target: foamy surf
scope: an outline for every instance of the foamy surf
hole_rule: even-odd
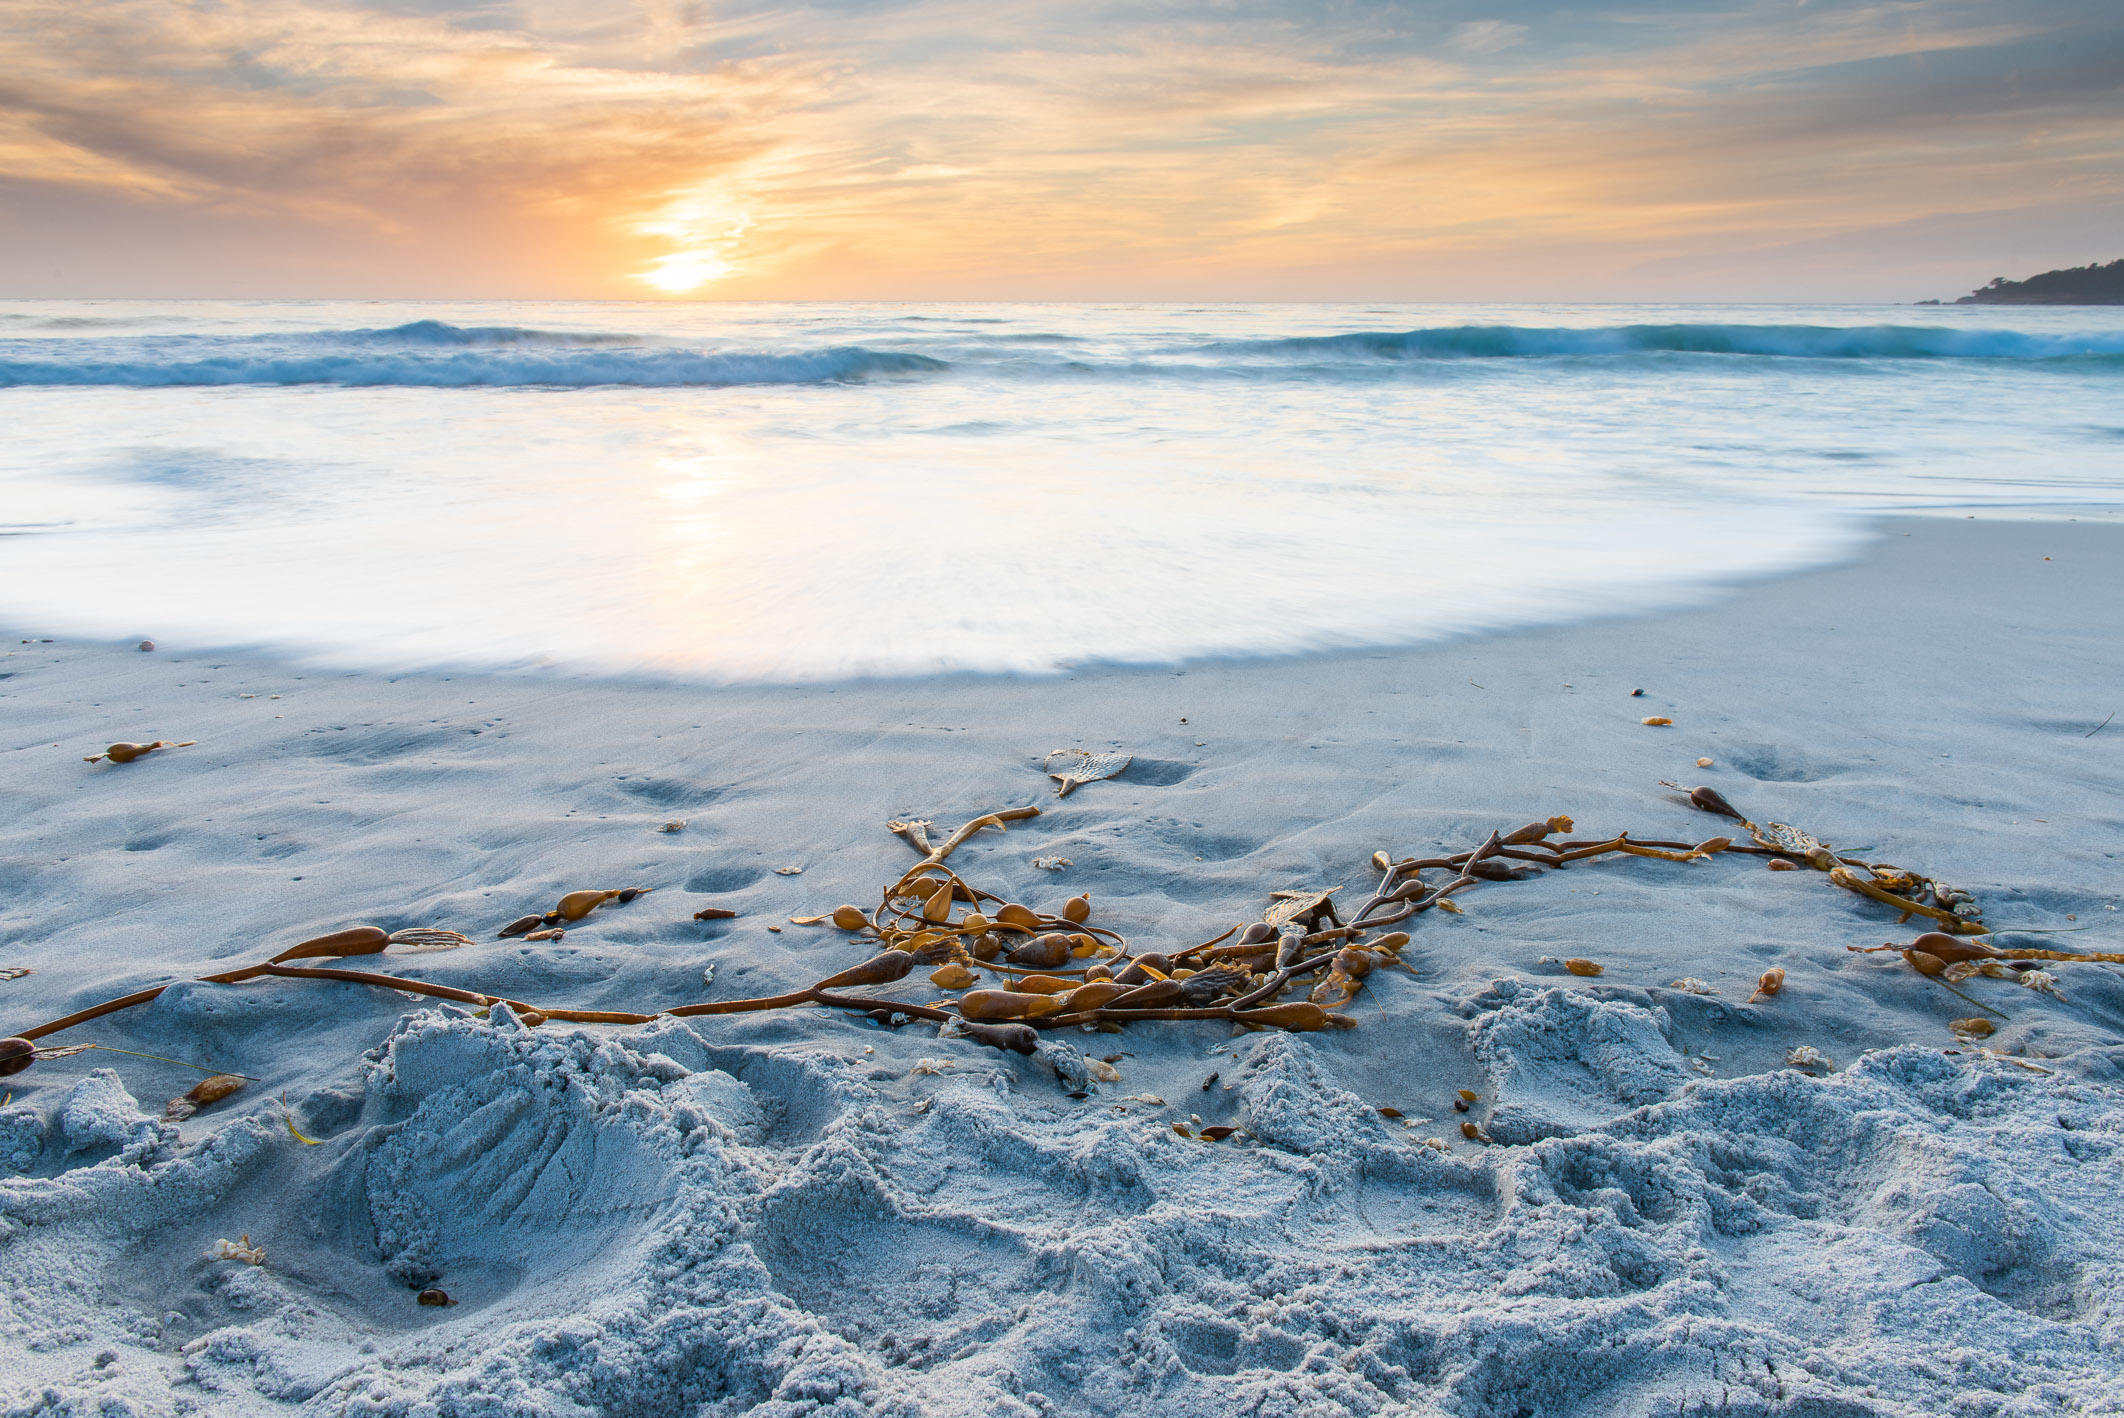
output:
[[[2124,367],[2124,327],[2102,312],[1619,307],[786,306],[135,302],[20,302],[0,308],[0,492],[7,506],[0,617],[42,628],[197,645],[270,645],[320,661],[373,666],[557,663],[744,681],[1004,671],[1397,645],[1667,605],[1850,553],[1871,511],[2090,506],[2124,500],[2112,428],[2088,412],[2114,402]]]
[[[0,387],[83,385],[140,388],[325,384],[352,387],[468,388],[721,387],[755,384],[819,384],[908,375],[1115,380],[1277,379],[1301,382],[1329,378],[1336,367],[1494,360],[1619,360],[1637,357],[1835,361],[2015,361],[2039,365],[2124,360],[2124,331],[2041,332],[1893,325],[1679,323],[1572,326],[1458,325],[1402,330],[1358,330],[1199,342],[1160,333],[1094,348],[1084,335],[1041,329],[993,330],[966,321],[959,331],[934,332],[909,324],[891,332],[890,347],[786,340],[766,349],[668,332],[463,325],[428,317],[394,326],[233,334],[113,333],[126,322],[56,316],[0,339]]]

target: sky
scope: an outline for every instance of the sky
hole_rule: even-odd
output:
[[[2124,256],[2124,7],[2115,0],[1731,0],[1724,4],[1386,3],[1027,3],[1023,0],[790,0],[0,0],[0,295],[883,300],[1907,300],[1958,295],[1992,278]]]

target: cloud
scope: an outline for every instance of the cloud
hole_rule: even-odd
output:
[[[1492,19],[1464,22],[1454,27],[1447,47],[1459,54],[1484,55],[1496,53],[1522,43],[1528,32],[1529,26]]]
[[[1930,231],[1925,215],[1963,211],[2102,211],[2122,197],[2124,40],[2103,6],[2087,0],[1902,0],[1589,9],[1539,3],[1112,5],[960,0],[733,5],[696,0],[102,0],[0,0],[0,182],[22,195],[0,224],[0,256],[23,271],[62,266],[76,290],[147,278],[157,289],[240,294],[267,278],[293,293],[624,295],[697,277],[720,294],[846,297],[1489,293],[1532,268],[1597,295],[1649,273],[1715,269],[1718,253],[1874,232]],[[1883,236],[1878,279],[1902,267]]]

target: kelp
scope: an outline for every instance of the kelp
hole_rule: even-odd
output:
[[[1947,926],[1906,946],[1882,945],[1946,987],[1976,974],[2006,973],[2014,962],[2124,962],[2124,956],[2002,949],[1966,938],[1991,933],[1970,895],[1918,873],[1841,854],[1801,828],[1747,819],[1713,788],[1690,791],[1693,807],[1737,820],[1750,834],[1746,844],[1721,835],[1695,842],[1615,836],[1574,839],[1575,822],[1564,814],[1489,834],[1474,848],[1437,856],[1371,855],[1377,879],[1361,905],[1341,915],[1335,901],[1343,886],[1272,889],[1258,917],[1187,948],[1137,953],[1122,933],[1094,920],[1094,900],[1082,892],[1048,912],[981,887],[948,865],[957,849],[977,834],[1041,815],[1033,805],[981,814],[936,841],[929,820],[894,820],[886,825],[919,860],[888,880],[869,909],[849,904],[793,922],[842,929],[874,953],[801,989],[757,998],[703,1001],[647,1010],[592,1010],[541,1004],[381,971],[296,963],[468,946],[469,937],[435,927],[396,932],[361,925],[302,942],[262,962],[197,978],[233,986],[263,979],[332,981],[393,990],[516,1015],[522,1023],[643,1024],[663,1016],[691,1018],[812,1006],[861,1013],[884,1023],[922,1019],[990,1047],[1028,1053],[1039,1047],[1039,1031],[1075,1025],[1108,1032],[1146,1023],[1199,1020],[1301,1032],[1354,1027],[1346,1010],[1384,967],[1414,971],[1400,956],[1412,937],[1396,927],[1434,909],[1459,914],[1456,898],[1480,884],[1518,881],[1598,859],[1627,856],[1690,865],[1728,854],[1768,856],[1774,865],[1806,865],[1867,900]],[[159,997],[165,985],[102,1002],[0,1040],[0,1075],[57,1053],[35,1041]],[[537,940],[535,925],[577,922],[601,906],[630,902],[650,888],[570,891],[552,910],[512,921],[499,934]],[[919,968],[937,996],[921,1002],[873,993],[907,980]],[[1786,976],[1776,968],[1762,975],[1751,1004],[1778,995]],[[1562,962],[1573,976],[1599,977],[1600,964],[1576,956]],[[2054,976],[2030,985],[2056,993]],[[712,907],[697,920],[734,914]]]

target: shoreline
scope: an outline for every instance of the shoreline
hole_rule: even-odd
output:
[[[860,1406],[936,1412],[1278,1412],[1313,1356],[1328,1354],[1343,1412],[1502,1413],[1546,1383],[1604,1412],[1742,1386],[1770,1413],[1942,1413],[1964,1390],[2008,1413],[2012,1387],[2050,1383],[2096,1412],[2124,1374],[2124,1225],[2110,1214],[2124,1124],[2124,970],[2066,966],[2062,1001],[1988,980],[1966,986],[2012,1018],[1985,1045],[2051,1072],[1985,1060],[1945,1030],[1968,1009],[1888,957],[1846,953],[1917,932],[1808,874],[1717,860],[1605,864],[1469,893],[1465,917],[1425,916],[1398,973],[1357,997],[1353,1031],[1300,1037],[1142,1024],[1115,1038],[1123,1081],[1071,1101],[1033,1061],[815,1010],[516,1035],[356,985],[188,986],[75,1034],[256,1076],[254,1088],[161,1134],[103,1093],[114,1141],[56,1142],[99,1062],[154,1116],[187,1075],[141,1059],[79,1054],[14,1076],[3,1141],[33,1159],[0,1187],[11,1300],[0,1343],[22,1366],[4,1394],[121,1392],[152,1413],[188,1394],[217,1412],[471,1410],[511,1373],[524,1412],[652,1404],[683,1347],[654,1318],[677,1303],[708,1333],[730,1413],[832,1371]],[[864,903],[912,860],[884,823],[1039,804],[1041,817],[971,841],[953,864],[993,888],[1051,904],[1080,891],[1142,950],[1209,939],[1283,888],[1366,887],[1371,851],[1464,850],[1492,829],[1567,812],[1585,832],[1706,837],[1720,828],[1658,785],[1710,783],[1743,809],[1973,890],[1994,924],[2087,928],[2046,944],[2124,950],[2124,719],[2114,669],[2124,634],[2124,534],[2110,524],[1988,519],[1886,518],[1856,561],[1729,589],[1712,604],[1381,651],[1066,672],[767,687],[304,669],[261,657],[10,643],[0,665],[0,786],[19,812],[0,829],[0,963],[36,972],[0,985],[9,1029],[356,923],[463,929],[477,945],[405,960],[406,974],[542,1003],[639,1010],[795,988],[859,958],[838,932],[787,926],[786,917]],[[1693,1231],[1656,1194],[1710,1186],[1687,1146],[1730,1147],[1776,1184],[1757,1232]],[[579,887],[656,887],[545,946],[492,939],[499,924]],[[1131,770],[1057,801],[1037,759],[1066,745],[1133,751]],[[1539,1141],[1498,1148],[1458,1137],[1451,1090],[1465,1085]],[[555,1353],[586,1323],[611,1353],[610,1398],[592,1402]],[[465,1303],[406,1317],[415,1252]],[[707,1246],[635,1194],[724,1209]],[[198,739],[128,766],[80,762],[113,739]],[[1860,1146],[1869,1108],[1927,1140],[1902,1156]],[[606,1100],[611,1116],[521,1091],[511,1067]],[[198,1257],[246,1229],[276,1258],[256,1270]],[[1171,1133],[1192,1114],[1250,1130],[1221,1151]],[[1720,1372],[1714,1352],[1767,1356],[1784,1383]],[[2033,1128],[2070,1113],[2087,1151],[2070,1157]],[[1757,973],[1776,965],[1790,980],[1772,1005],[1744,1004]],[[1840,1070],[1804,1083],[1783,1061],[1804,1044]],[[674,1299],[669,1256],[722,1286]],[[1990,1380],[1953,1374],[1953,1344],[1983,1348]],[[1801,1148],[1789,1174],[1750,1150],[1775,1135]],[[1569,1354],[1513,1327],[1524,1313],[1582,1346]],[[736,1337],[750,1323],[796,1347],[779,1360]],[[1955,1187],[2040,1200],[1993,1214]],[[1056,1336],[1019,1312],[1029,1296],[1066,1321]],[[581,1277],[542,1267],[576,1251],[600,1257]],[[546,1190],[491,1202],[527,1166]],[[281,1134],[280,1094],[320,1147]],[[1953,1117],[1956,1087],[2004,1110]],[[1364,1112],[1386,1105],[1427,1123],[1407,1131]],[[1599,980],[1566,975],[1563,956],[1597,958]],[[1714,1303],[1692,1246],[1727,1276]]]
[[[1333,663],[1342,659],[1423,654],[1452,647],[1710,611],[1762,588],[1847,568],[1865,561],[1879,543],[1901,526],[1964,521],[1990,525],[2124,526],[2124,504],[2032,504],[1963,510],[1960,506],[1846,513],[1852,529],[1841,550],[1779,568],[1702,580],[1638,586],[1644,602],[1606,611],[1563,608],[1554,618],[1511,622],[1441,633],[1420,640],[1351,643],[1162,659],[1074,661],[1051,669],[957,668],[784,679],[726,678],[702,671],[610,667],[546,656],[513,661],[367,665],[339,659],[330,650],[307,654],[283,643],[234,641],[193,646],[172,642],[148,623],[122,635],[57,632],[0,623],[0,652],[45,644],[63,645],[75,653],[133,651],[144,633],[162,654],[249,668],[254,673],[361,678],[389,683],[479,681],[530,686],[711,693],[830,691],[1013,684],[1034,685],[1098,674],[1147,674]]]

